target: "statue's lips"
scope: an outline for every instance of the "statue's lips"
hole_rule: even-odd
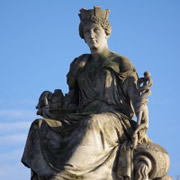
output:
[[[95,40],[90,40],[89,42],[93,44],[97,43],[97,41]]]

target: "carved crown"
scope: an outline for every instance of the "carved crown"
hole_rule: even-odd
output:
[[[100,6],[94,6],[94,9],[91,9],[87,10],[84,8],[81,9],[80,12],[79,16],[82,23],[83,22],[92,21],[97,23],[102,22],[108,21],[108,18],[110,10],[109,9],[105,10],[102,10]]]

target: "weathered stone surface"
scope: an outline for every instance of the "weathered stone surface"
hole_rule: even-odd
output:
[[[31,180],[72,180],[76,179],[93,180],[129,180],[133,179],[137,180],[160,179],[171,179],[166,175],[169,167],[169,157],[166,151],[160,146],[151,142],[146,133],[148,126],[148,115],[147,98],[150,94],[150,88],[152,84],[150,73],[146,72],[143,78],[139,78],[135,69],[131,62],[125,57],[119,55],[109,50],[107,40],[111,33],[111,27],[108,18],[109,10],[103,10],[99,7],[95,7],[91,10],[81,9],[79,14],[81,22],[79,28],[80,35],[85,41],[90,48],[91,54],[84,54],[75,59],[71,64],[69,73],[67,75],[67,81],[69,88],[69,92],[65,95],[58,89],[53,93],[46,91],[41,94],[37,108],[37,114],[43,117],[34,121],[31,126],[22,159],[22,161],[27,167],[31,168]],[[136,114],[137,122],[131,120]]]

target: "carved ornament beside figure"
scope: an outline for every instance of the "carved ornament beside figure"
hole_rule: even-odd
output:
[[[154,179],[169,180],[173,178],[166,176],[168,171],[170,162],[168,154],[160,145],[154,143],[148,138],[146,133],[149,121],[148,116],[147,97],[151,94],[150,89],[152,85],[152,80],[149,72],[144,72],[144,77],[140,78],[131,62],[125,57],[113,52],[108,48],[107,41],[111,33],[111,27],[108,20],[109,10],[103,10],[99,7],[95,6],[93,10],[80,9],[80,21],[79,30],[80,37],[84,39],[90,49],[91,54],[84,54],[75,59],[71,64],[69,73],[67,75],[67,81],[69,88],[69,92],[65,95],[58,89],[53,92],[45,91],[41,94],[37,108],[37,114],[43,117],[34,121],[31,126],[24,151],[22,161],[27,167],[31,168],[31,180],[72,180],[76,179],[95,180],[143,180]],[[136,114],[137,122],[132,119]]]

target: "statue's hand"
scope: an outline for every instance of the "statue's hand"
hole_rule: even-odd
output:
[[[137,127],[137,128],[133,134],[131,138],[132,142],[132,148],[135,149],[136,149],[136,147],[137,145],[142,143],[145,139],[146,138],[146,134],[147,128],[143,125],[145,124],[141,124],[141,125]]]
[[[146,132],[148,128],[148,109],[146,105],[142,105],[144,106],[140,109],[142,110],[140,111],[137,113],[136,113],[138,121],[137,122],[137,126],[132,136],[132,143],[133,149],[135,149],[137,145],[137,144],[141,144],[145,138],[146,136]]]
[[[147,106],[148,100],[147,98],[151,93],[150,89],[152,85],[152,79],[149,72],[145,72],[144,75],[144,77],[138,79],[137,84],[137,91],[133,105],[136,113],[137,119],[137,126],[132,136],[132,140],[133,148],[135,149],[137,145],[138,144],[142,143],[146,136],[146,132],[148,127],[149,118],[148,120],[148,108]]]
[[[55,119],[55,116],[51,113],[49,105],[45,105],[47,106],[43,106],[41,109],[43,118],[44,117],[45,118]]]

